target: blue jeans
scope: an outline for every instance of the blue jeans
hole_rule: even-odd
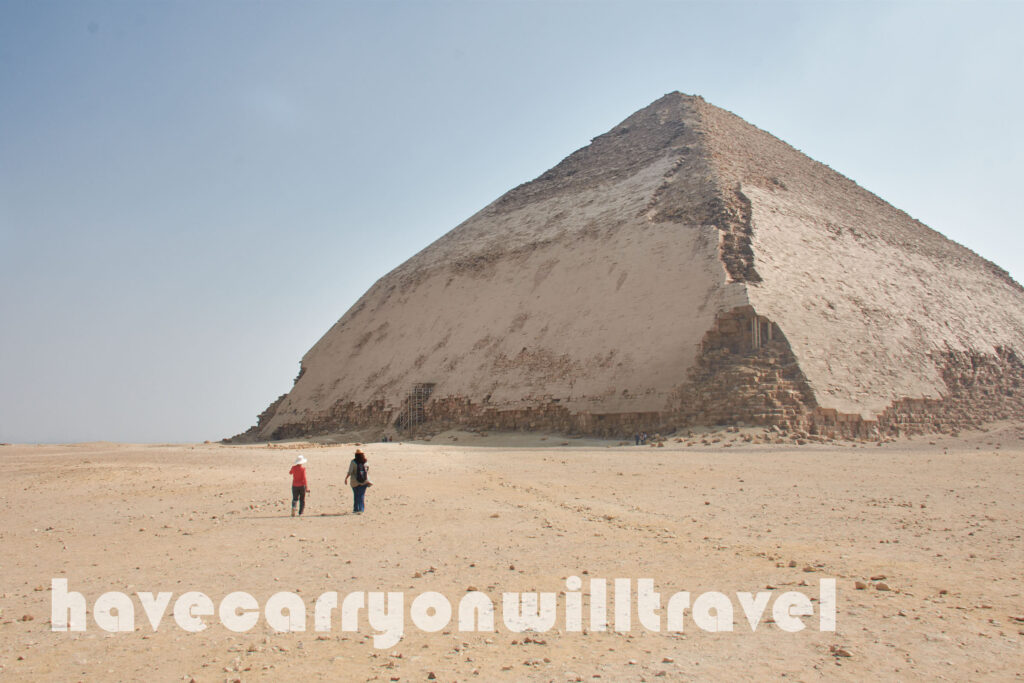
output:
[[[357,486],[352,488],[354,496],[354,512],[360,512],[364,511],[364,499],[367,486]]]

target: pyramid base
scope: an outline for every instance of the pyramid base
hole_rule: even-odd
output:
[[[820,406],[781,330],[746,306],[722,315],[703,340],[700,357],[686,380],[670,396],[665,411],[605,412],[573,411],[556,400],[513,407],[481,403],[464,396],[432,396],[414,425],[408,424],[406,407],[387,406],[382,399],[366,404],[339,401],[328,411],[288,422],[269,433],[265,430],[285,397],[281,397],[261,415],[258,425],[226,442],[236,443],[323,436],[358,430],[393,434],[405,439],[432,435],[447,430],[541,432],[627,440],[639,432],[668,435],[683,429],[699,427],[761,426],[834,438],[863,439],[933,433],[952,433],[1001,420],[1024,419],[1024,365],[1013,349],[997,348],[994,354],[952,351],[932,354],[931,359],[940,370],[948,392],[941,398],[898,398],[873,418]]]

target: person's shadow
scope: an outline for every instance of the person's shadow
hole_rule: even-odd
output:
[[[347,512],[338,512],[328,513],[307,514],[302,515],[301,517],[311,519],[321,517],[336,517],[353,515],[355,513]],[[287,514],[254,516],[240,517],[243,519],[273,519],[290,518],[291,514],[285,513]]]

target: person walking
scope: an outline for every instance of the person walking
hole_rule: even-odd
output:
[[[352,487],[354,502],[353,512],[356,514],[362,514],[364,510],[364,501],[366,490],[371,484],[368,479],[368,468],[366,455],[361,450],[357,449],[351,462],[344,481]]]
[[[291,516],[296,517],[296,508],[298,516],[302,516],[305,506],[305,499],[306,495],[309,491],[305,465],[307,461],[305,457],[299,454],[289,472],[292,477],[292,499]]]

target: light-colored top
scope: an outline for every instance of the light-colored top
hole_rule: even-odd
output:
[[[348,471],[349,485],[354,488],[362,484],[357,480],[357,463],[354,458],[350,463]],[[369,475],[369,467],[368,463],[365,467],[368,482]]]

